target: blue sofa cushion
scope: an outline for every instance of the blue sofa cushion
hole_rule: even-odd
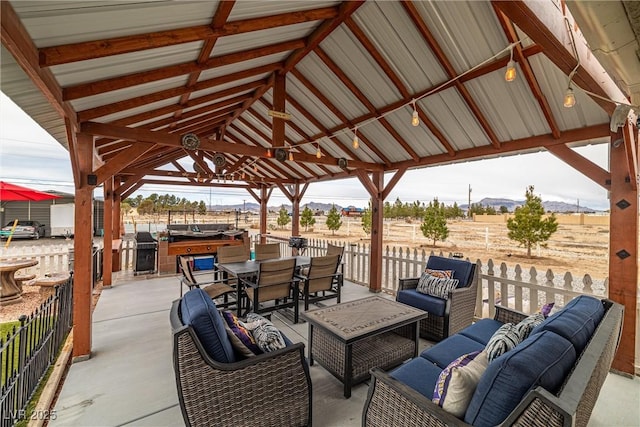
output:
[[[591,296],[581,295],[569,302],[566,307],[557,313],[551,316],[532,330],[531,335],[547,331],[551,331],[569,340],[574,346],[577,353],[580,354],[587,344],[601,320],[604,314],[604,306],[600,300]]]
[[[184,294],[180,304],[181,316],[183,324],[191,326],[199,339],[208,355],[215,360],[221,363],[231,363],[236,361],[235,354],[225,328],[225,323],[212,300],[206,292],[200,288],[195,288]]]
[[[397,292],[397,301],[411,306],[428,312],[436,316],[441,317],[445,316],[446,300],[429,295],[423,294],[414,289],[408,289]]]
[[[417,357],[390,372],[390,376],[412,388],[431,400],[435,386],[442,369],[423,358]]]
[[[568,340],[550,331],[546,331],[532,335],[512,350],[495,359],[488,367],[480,381],[465,414],[464,421],[478,427],[499,425],[513,411],[528,392],[538,386],[542,386],[552,393],[556,393],[575,362],[576,354],[574,347]]]
[[[470,281],[474,272],[475,264],[469,262],[464,260],[434,256],[430,256],[427,261],[426,268],[437,270],[453,270],[453,278],[459,280],[459,288],[470,286]]]
[[[439,366],[441,370],[447,367],[455,359],[465,354],[483,350],[485,346],[482,344],[472,339],[459,334],[456,334],[441,341],[432,347],[423,351],[420,356]]]
[[[484,318],[479,320],[470,326],[466,328],[459,332],[459,333],[480,343],[486,345],[495,332],[503,325],[503,323],[493,319]]]

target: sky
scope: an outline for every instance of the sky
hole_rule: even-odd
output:
[[[546,201],[563,201],[598,210],[609,210],[607,191],[571,167],[547,152],[539,152],[496,159],[472,161],[456,164],[407,171],[386,200],[392,203],[398,198],[404,202],[428,202],[436,198],[449,206],[455,202],[459,205],[467,204],[471,187],[471,202],[476,203],[485,197],[523,200],[525,192],[529,185],[534,185],[534,193]],[[70,160],[67,151],[4,94],[0,92],[0,180],[45,191],[54,190],[74,194],[74,188]],[[357,178],[310,184],[301,204],[312,202],[333,203],[342,206],[366,207],[369,199],[368,194]],[[256,202],[251,195],[242,189],[228,189],[196,187],[147,186],[132,195],[170,194],[213,205]],[[575,149],[582,155],[608,170],[608,150],[607,143]],[[277,206],[290,203],[277,188],[270,197],[269,206]],[[102,189],[96,189],[96,197],[102,198]],[[385,183],[392,179],[390,174],[385,176]]]

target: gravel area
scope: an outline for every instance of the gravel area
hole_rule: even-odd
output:
[[[0,307],[0,323],[3,323],[18,320],[21,315],[29,315],[39,307],[43,300],[40,295],[38,286],[23,285],[22,302]]]

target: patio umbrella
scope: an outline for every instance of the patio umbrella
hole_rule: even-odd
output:
[[[32,189],[1,181],[0,182],[0,202],[13,201],[38,201],[61,198],[61,196]]]

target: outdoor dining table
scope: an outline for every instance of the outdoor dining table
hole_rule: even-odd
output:
[[[5,261],[0,261],[0,305],[6,305],[18,303],[22,301],[22,288],[18,282],[16,281],[15,274],[18,270],[34,266],[38,264],[38,260],[32,259],[26,259],[28,260]]]
[[[241,279],[254,276],[258,273],[260,264],[264,262],[295,258],[296,262],[296,268],[298,268],[310,265],[311,256],[297,256],[293,257],[284,257],[273,259],[259,261],[253,260],[248,260],[243,262],[225,263],[216,264],[219,271],[225,272],[230,276],[238,279],[237,290],[237,315],[241,317],[241,304],[240,304],[243,288]]]

